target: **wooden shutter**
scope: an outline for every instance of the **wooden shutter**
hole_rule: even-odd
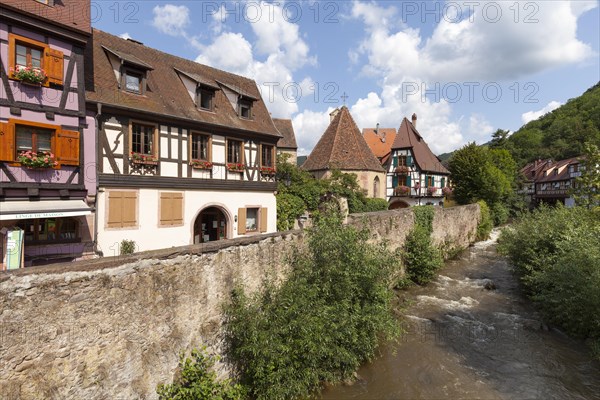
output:
[[[406,159],[406,162],[407,166],[411,166],[412,164],[412,156],[408,155]]]
[[[409,175],[407,175],[406,180],[406,186],[410,188],[411,186],[411,176]]]
[[[392,187],[394,188],[398,186],[398,183],[399,179],[397,175],[393,175],[392,178]]]
[[[179,225],[183,224],[183,193],[174,193],[162,192],[160,199],[160,225]]]
[[[137,192],[110,191],[108,197],[108,215],[107,228],[116,228],[133,226],[137,226]]]
[[[260,211],[260,232],[262,233],[267,232],[268,228],[268,209],[266,208],[261,208]]]
[[[239,235],[244,235],[246,232],[246,209],[244,208],[239,208],[238,211],[238,220],[237,225],[238,229],[237,230]]]
[[[79,165],[79,161],[80,153],[79,155],[80,143],[80,133],[76,131],[65,131],[57,130],[56,151],[56,158],[59,163],[63,165]]]
[[[124,227],[137,226],[137,192],[123,192],[123,197],[122,226]]]
[[[55,50],[46,46],[44,56],[44,65],[46,73],[48,77],[48,83],[52,83],[62,85],[63,83],[64,67],[63,54],[61,51]],[[77,68],[81,68],[81,66],[77,64]],[[80,86],[83,83],[79,82]]]
[[[14,148],[15,144],[14,129],[14,124],[8,123],[0,123],[0,161],[15,161],[15,153]]]
[[[10,73],[10,68],[15,68],[16,64],[16,44],[15,37],[12,33],[9,36],[9,43],[8,64],[8,69],[7,71],[9,75],[9,77],[13,77],[13,73]]]
[[[442,188],[445,187],[445,178],[441,178],[441,185],[440,185]]]
[[[392,159],[392,165],[394,168],[398,166],[398,156],[393,156]]]
[[[110,191],[108,195],[108,213],[107,228],[118,228],[122,226],[122,217],[123,203],[122,192],[114,192]]]

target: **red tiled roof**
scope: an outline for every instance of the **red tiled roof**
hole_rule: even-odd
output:
[[[302,168],[309,171],[314,171],[334,169],[347,170],[365,170],[383,172],[384,170],[379,161],[371,151],[361,134],[347,107],[343,106],[336,115],[303,165]]]
[[[291,119],[279,119],[273,118],[273,121],[277,129],[283,137],[277,142],[277,147],[291,149],[297,149],[297,145],[294,131]]]
[[[539,175],[536,180],[536,183],[540,183],[557,181],[570,180],[569,165],[578,164],[580,159],[579,157],[575,157],[563,160],[552,163],[544,163],[545,167],[541,169]],[[544,172],[546,173],[544,177]]]
[[[91,44],[86,48],[85,62],[86,76],[86,101],[100,103],[116,107],[158,114],[162,117],[180,118],[195,123],[208,124],[281,138],[281,134],[277,130],[263,101],[256,84],[253,80],[168,54],[132,41],[123,39],[93,28]],[[189,95],[179,75],[178,70],[187,75],[191,74],[203,83],[217,88],[226,86],[237,90],[238,94],[257,99],[252,105],[252,119],[242,119],[227,98],[223,90],[216,90],[214,100],[214,112],[198,109]],[[131,60],[136,60],[137,64],[143,63],[152,67],[147,72],[147,89],[144,95],[134,94],[120,89],[105,48]]]
[[[91,6],[90,0],[66,0],[54,1],[54,5],[48,5],[32,0],[2,0],[1,5],[10,7],[25,12],[38,18],[42,18],[51,23],[64,26],[70,29],[89,34],[91,31],[91,24],[90,20]]]
[[[383,163],[386,156],[390,154],[392,146],[396,137],[396,132],[395,128],[364,128],[362,132],[364,139],[374,155]]]
[[[425,141],[413,125],[407,118],[404,118],[399,129],[395,140],[392,146],[392,149],[411,149],[417,166],[423,171],[432,172],[442,174],[450,174],[450,172],[442,165],[440,161],[431,151]]]

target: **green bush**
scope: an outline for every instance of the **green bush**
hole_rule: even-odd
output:
[[[545,318],[573,335],[589,339],[593,345],[600,342],[600,220],[595,212],[582,208],[568,209],[560,206],[555,208],[541,207],[529,214],[524,214],[519,222],[512,227],[503,231],[500,237],[499,251],[508,256],[510,262],[521,278],[526,291],[540,308]]]
[[[392,312],[390,286],[394,268],[400,268],[400,258],[382,246],[367,244],[368,232],[341,225],[340,219],[324,216],[315,221],[315,226],[309,230],[306,250],[296,252],[291,261],[292,271],[288,279],[278,287],[265,281],[262,291],[254,296],[247,296],[241,288],[234,291],[231,304],[226,308],[225,337],[228,357],[233,361],[240,380],[252,398],[275,400],[309,396],[324,381],[334,382],[349,378],[364,361],[374,357],[379,338],[393,336],[400,331]]]
[[[476,239],[480,241],[488,239],[494,225],[490,210],[488,206],[484,201],[480,200],[478,203],[480,207],[481,218],[478,224],[476,235]]]
[[[378,198],[367,198],[365,201],[364,207],[363,208],[363,212],[367,212],[384,211],[388,209],[388,204],[387,200]]]
[[[295,221],[305,212],[306,208],[303,200],[295,195],[287,193],[282,193],[277,196],[277,227],[278,231],[286,231],[294,228]]]
[[[132,240],[129,240],[125,239],[121,241],[120,246],[120,254],[123,255],[129,255],[135,253],[136,247],[136,242]]]
[[[402,254],[407,278],[416,283],[422,285],[430,281],[435,275],[437,271],[443,264],[443,259],[440,250],[435,247],[432,242],[431,235],[433,228],[433,220],[435,212],[433,206],[423,206],[413,208],[415,219],[415,224],[412,230],[407,236]]]
[[[506,223],[509,217],[510,211],[508,207],[501,203],[493,203],[490,207],[490,213],[492,217],[494,226],[498,226]]]
[[[173,384],[163,385],[158,385],[157,392],[160,400],[203,400],[207,399],[222,400],[240,400],[246,398],[243,388],[239,385],[232,384],[230,380],[218,381],[215,373],[212,369],[217,359],[213,356],[206,354],[205,349],[199,350],[194,349],[191,353],[191,358],[187,358],[182,354],[180,357],[179,367],[180,373]]]

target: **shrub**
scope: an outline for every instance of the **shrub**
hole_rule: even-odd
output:
[[[120,246],[120,254],[123,255],[127,255],[132,254],[135,252],[136,248],[136,242],[132,240],[129,240],[125,239],[121,241]]]
[[[315,221],[315,226],[308,231],[307,250],[297,250],[291,261],[292,271],[288,279],[279,288],[267,281],[258,295],[248,296],[239,288],[234,291],[231,304],[226,308],[225,337],[228,357],[233,361],[240,380],[252,398],[273,400],[306,397],[324,381],[334,382],[351,377],[353,373],[364,361],[373,358],[379,337],[391,337],[400,330],[391,310],[392,293],[389,289],[392,277],[392,268],[400,265],[400,259],[384,247],[367,244],[368,232],[341,225],[340,219],[324,216]]]
[[[435,209],[431,206],[413,207],[415,218],[415,224],[412,230],[407,236],[402,255],[407,277],[414,282],[421,285],[427,283],[434,277],[436,272],[443,264],[443,259],[440,250],[435,247],[432,242],[431,235],[433,228],[433,220],[435,213]]]
[[[158,386],[157,391],[160,400],[194,400],[209,399],[232,400],[240,400],[246,397],[242,387],[239,385],[232,384],[230,380],[218,381],[215,373],[212,369],[218,358],[211,355],[207,355],[204,347],[202,350],[192,350],[190,359],[181,354],[179,365],[180,372],[179,376],[175,379],[173,384],[164,385],[162,384]]]
[[[488,205],[482,200],[478,202],[480,208],[480,212],[481,216],[480,220],[478,224],[476,238],[478,240],[485,240],[489,238],[489,235],[493,228],[493,221]]]
[[[305,205],[302,199],[292,194],[286,193],[282,193],[277,196],[277,227],[278,231],[283,231],[295,228],[294,227],[294,223],[305,211]]]
[[[362,212],[368,212],[383,211],[388,209],[388,203],[385,199],[375,198],[367,198],[363,209],[364,211]]]
[[[507,222],[509,217],[509,210],[504,204],[500,203],[493,203],[490,207],[490,213],[493,220],[494,226],[498,226],[503,224]]]

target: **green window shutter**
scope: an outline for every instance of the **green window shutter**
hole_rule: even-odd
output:
[[[394,168],[398,166],[398,156],[394,156],[392,159],[392,165]]]
[[[407,161],[407,166],[411,166],[412,164],[412,156],[408,155],[406,159]]]
[[[445,187],[445,178],[441,178],[441,186],[442,188]]]
[[[398,177],[397,175],[393,175],[392,180],[392,187],[394,188],[398,186]]]
[[[411,187],[411,177],[409,174],[406,179],[406,186]]]

